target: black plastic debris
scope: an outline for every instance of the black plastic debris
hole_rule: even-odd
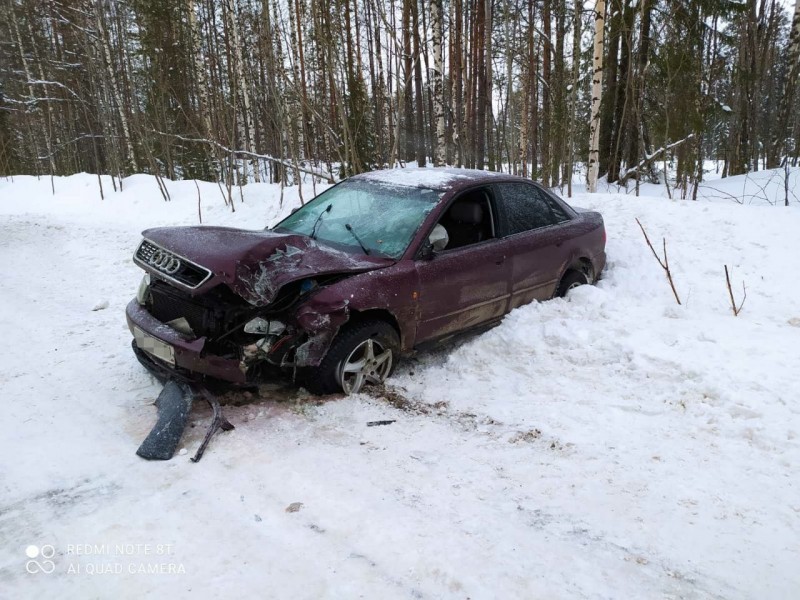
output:
[[[203,386],[170,379],[166,383],[155,404],[158,409],[158,421],[137,451],[137,455],[148,460],[168,460],[172,458],[184,432],[195,397],[199,396],[207,401],[212,409],[212,421],[202,442],[191,462],[198,462],[202,457],[213,435],[219,430],[228,431],[235,428],[223,415],[219,402],[215,396]]]
[[[366,423],[368,427],[378,426],[389,425],[397,421],[395,420],[380,420],[376,421],[372,421]]]
[[[202,457],[211,438],[218,429],[225,431],[233,430],[234,426],[226,419],[222,413],[220,405],[217,399],[212,393],[205,389],[201,389],[201,394],[207,401],[211,407],[213,414],[211,423],[204,439],[197,451],[195,456],[191,458],[191,462],[198,462]]]
[[[174,454],[186,426],[194,397],[194,393],[189,385],[171,379],[165,385],[155,403],[158,410],[158,419],[156,424],[137,450],[136,454],[143,458],[150,460],[169,460]]]

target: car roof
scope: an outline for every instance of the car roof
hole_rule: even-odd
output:
[[[503,173],[482,170],[454,168],[450,167],[423,168],[413,167],[381,170],[368,172],[353,176],[349,179],[375,182],[393,185],[423,188],[445,191],[460,189],[477,183],[495,181],[499,179],[525,181],[530,182],[531,180]]]

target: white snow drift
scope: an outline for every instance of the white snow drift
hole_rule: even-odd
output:
[[[261,397],[235,396],[225,412],[237,429],[214,438],[201,464],[191,464],[185,452],[164,463],[145,463],[133,453],[156,419],[152,402],[161,389],[132,356],[123,311],[142,274],[129,260],[144,226],[197,223],[198,189],[193,182],[167,182],[173,201],[163,202],[151,177],[131,176],[116,193],[104,177],[105,200],[100,200],[96,176],[0,180],[0,379],[5,429],[0,441],[0,598],[100,597],[452,598],[794,598],[800,588],[800,399],[800,286],[795,265],[800,252],[798,203],[785,209],[778,176],[749,195],[743,177],[715,181],[716,203],[609,194],[576,196],[572,203],[602,211],[607,222],[609,264],[599,285],[576,290],[570,297],[517,309],[497,329],[459,345],[404,361],[392,382],[393,404],[379,395],[319,400],[297,392],[264,389]],[[216,184],[198,184],[203,222],[257,228],[273,222],[297,203],[297,189],[287,189],[282,207],[277,186],[247,185],[230,213]],[[635,221],[638,216],[659,249],[664,236],[682,306],[678,306]],[[211,411],[198,404],[182,444],[191,456],[201,439]],[[728,265],[738,300],[745,281],[747,297],[740,317],[732,315],[722,266]],[[366,427],[373,420],[395,420],[390,426]]]

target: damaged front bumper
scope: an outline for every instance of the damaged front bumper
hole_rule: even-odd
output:
[[[172,373],[185,380],[196,380],[204,376],[239,384],[249,383],[247,373],[240,360],[221,357],[205,352],[206,337],[191,339],[153,317],[134,299],[126,306],[126,317],[129,329],[134,336],[134,349],[137,357],[149,371],[163,372],[165,376]]]

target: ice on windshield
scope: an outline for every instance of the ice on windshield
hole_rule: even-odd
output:
[[[430,189],[411,188],[364,180],[349,180],[326,191],[276,226],[275,231],[288,231],[309,235],[313,233],[316,240],[361,253],[360,239],[369,253],[394,258],[402,256],[424,219],[440,199],[441,192]]]

